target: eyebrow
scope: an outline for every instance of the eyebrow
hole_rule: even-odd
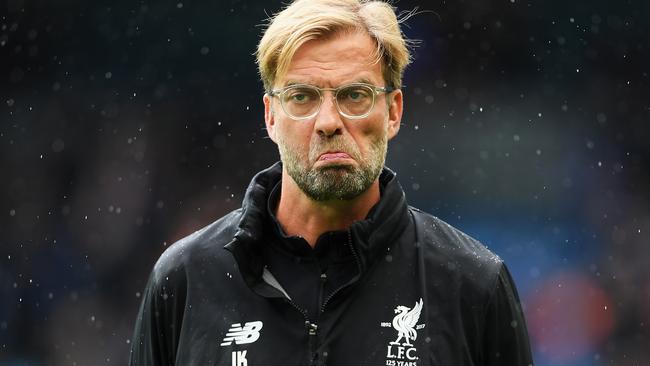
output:
[[[318,86],[313,83],[306,81],[293,80],[289,80],[283,88],[288,87],[294,85],[309,85]],[[339,87],[345,85],[353,84],[358,83],[362,83],[374,85],[368,78],[363,77],[352,81],[340,84]]]

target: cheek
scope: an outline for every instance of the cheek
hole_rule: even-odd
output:
[[[276,131],[281,141],[286,145],[292,146],[293,150],[300,151],[308,150],[310,141],[310,131],[308,126],[300,125],[296,125],[295,121],[282,121],[282,123],[278,125]]]
[[[387,134],[387,123],[385,114],[381,113],[377,113],[374,117],[375,118],[362,121],[357,125],[356,133],[353,137],[363,149],[368,149],[370,143],[378,141]],[[364,144],[360,144],[360,139],[363,140]]]

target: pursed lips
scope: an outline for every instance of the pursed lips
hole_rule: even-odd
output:
[[[330,152],[326,152],[320,155],[318,159],[320,161],[338,159],[351,159],[350,155],[344,152],[337,151],[334,151]]]

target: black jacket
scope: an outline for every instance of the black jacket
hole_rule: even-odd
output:
[[[130,365],[227,366],[285,365],[385,365],[389,366],[532,365],[526,326],[514,284],[502,260],[478,242],[439,219],[408,206],[395,174],[385,168],[380,177],[381,200],[370,212],[366,220],[354,223],[345,233],[329,233],[344,241],[337,246],[343,248],[323,271],[323,285],[318,293],[317,311],[308,311],[292,286],[299,276],[290,277],[292,260],[299,268],[302,257],[271,243],[277,238],[270,229],[269,194],[281,179],[281,165],[277,164],[256,175],[248,188],[242,207],[169,247],[155,265],[146,288],[136,325],[130,360]]]

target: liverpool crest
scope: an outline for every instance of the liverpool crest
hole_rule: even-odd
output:
[[[394,311],[396,314],[391,323],[385,322],[380,323],[382,327],[393,327],[397,332],[396,340],[389,342],[387,348],[387,355],[386,366],[416,366],[419,358],[416,354],[417,350],[413,343],[417,338],[417,330],[424,328],[425,324],[417,324],[419,320],[423,305],[423,300],[421,299],[411,307],[404,306],[400,305],[396,307]]]

